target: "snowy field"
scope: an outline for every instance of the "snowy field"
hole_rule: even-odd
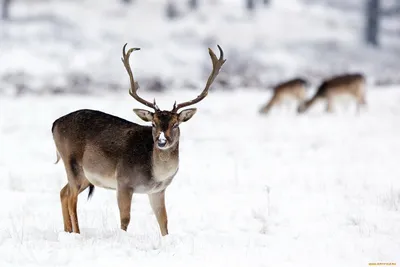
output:
[[[82,235],[64,233],[58,192],[67,181],[62,164],[54,165],[55,151],[50,129],[53,121],[61,115],[80,108],[99,109],[142,124],[131,110],[143,106],[134,102],[127,92],[99,97],[91,96],[55,96],[8,98],[0,99],[0,260],[0,266],[215,266],[350,266],[367,266],[371,262],[394,262],[400,265],[400,88],[377,88],[369,90],[367,100],[370,106],[359,116],[354,115],[354,106],[331,115],[322,113],[323,106],[317,106],[302,116],[298,116],[290,109],[276,109],[268,116],[259,116],[256,111],[270,96],[268,92],[245,92],[239,90],[235,93],[213,92],[198,106],[198,113],[188,122],[182,125],[180,170],[167,192],[167,207],[170,235],[164,238],[160,236],[157,223],[145,195],[136,195],[133,199],[131,223],[127,232],[119,231],[119,215],[115,192],[97,188],[92,199],[87,201],[87,190],[79,196],[78,210]],[[170,109],[174,100],[180,101],[195,97],[196,91],[177,91],[173,93],[155,96],[161,109]],[[155,94],[141,92],[144,98],[152,98]]]

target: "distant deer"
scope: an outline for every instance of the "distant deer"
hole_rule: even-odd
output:
[[[313,97],[306,101],[301,104],[298,109],[298,113],[303,113],[309,109],[313,105],[317,102],[321,100],[326,102],[326,112],[333,113],[333,104],[336,99],[340,96],[347,96],[355,100],[357,105],[357,113],[359,113],[361,106],[366,105],[366,101],[365,96],[366,92],[365,85],[366,81],[364,75],[357,73],[352,74],[347,74],[336,76],[326,80],[321,83]]]
[[[271,109],[274,106],[280,105],[283,101],[290,99],[295,100],[298,104],[305,100],[306,96],[306,87],[309,83],[307,81],[301,78],[296,78],[291,80],[281,83],[277,85],[273,88],[273,94],[271,98],[259,111],[260,114],[267,114]]]
[[[77,214],[77,206],[78,194],[89,187],[88,199],[93,193],[94,186],[116,190],[120,217],[120,228],[126,231],[130,222],[130,216],[131,202],[133,193],[147,194],[152,208],[156,216],[162,236],[168,235],[167,218],[165,203],[165,190],[171,183],[179,168],[179,154],[180,124],[189,120],[196,113],[196,108],[185,109],[177,112],[182,108],[198,103],[206,97],[209,89],[225,61],[223,57],[223,51],[219,45],[220,56],[219,59],[209,47],[209,52],[212,62],[213,68],[202,93],[192,100],[178,104],[175,102],[171,111],[160,110],[155,101],[151,103],[136,95],[139,85],[134,79],[129,62],[130,53],[141,48],[130,48],[126,54],[126,43],[122,50],[122,61],[130,79],[130,95],[137,101],[154,110],[154,112],[142,109],[133,109],[134,113],[145,122],[151,122],[153,126],[143,126],[100,111],[84,109],[75,111],[59,118],[53,123],[52,132],[57,151],[57,163],[61,158],[65,166],[68,182],[60,191],[60,195],[64,225],[64,231],[69,232],[80,233]]]

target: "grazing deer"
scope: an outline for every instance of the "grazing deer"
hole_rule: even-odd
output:
[[[280,104],[284,101],[290,99],[294,99],[298,104],[305,100],[306,94],[306,87],[309,83],[305,80],[300,78],[296,78],[279,84],[273,88],[273,94],[271,98],[259,111],[260,114],[266,114],[270,111],[272,107]]]
[[[321,100],[326,101],[326,112],[333,113],[333,102],[339,97],[343,96],[347,96],[355,100],[357,104],[357,113],[359,113],[361,106],[366,105],[366,101],[365,96],[366,92],[365,85],[366,81],[364,75],[357,73],[352,74],[347,74],[336,76],[327,80],[323,81],[317,90],[313,97],[306,101],[301,104],[298,109],[298,113],[303,113],[307,110],[313,105],[317,102]]]
[[[179,152],[180,124],[189,120],[196,113],[196,108],[185,109],[177,112],[182,108],[198,103],[206,97],[209,89],[225,61],[223,57],[223,50],[218,46],[221,57],[217,58],[213,51],[209,48],[209,52],[212,62],[213,68],[202,93],[192,100],[178,104],[175,102],[171,111],[160,110],[155,101],[151,103],[136,95],[139,85],[134,79],[129,62],[130,53],[141,48],[130,48],[126,54],[125,48],[125,44],[122,51],[122,61],[130,79],[130,95],[137,101],[154,110],[154,112],[142,109],[133,109],[134,113],[145,122],[151,122],[153,126],[143,126],[100,111],[84,109],[75,111],[59,118],[53,123],[52,132],[57,151],[57,163],[61,158],[65,166],[68,182],[60,191],[60,195],[64,225],[64,231],[69,232],[80,233],[77,214],[77,206],[78,194],[89,187],[88,199],[93,194],[94,186],[116,190],[120,217],[120,228],[126,232],[130,221],[131,202],[133,193],[147,194],[152,208],[156,216],[162,236],[168,235],[167,218],[165,203],[165,190],[171,183],[179,168]]]

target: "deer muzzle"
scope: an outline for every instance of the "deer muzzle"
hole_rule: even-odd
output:
[[[166,146],[167,142],[167,140],[164,133],[165,132],[161,132],[157,140],[157,143],[158,147],[163,148]]]

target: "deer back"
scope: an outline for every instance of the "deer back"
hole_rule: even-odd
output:
[[[359,73],[355,73],[353,74],[348,74],[336,76],[327,80],[323,81],[317,90],[316,97],[325,97],[329,94],[340,94],[345,93],[357,96],[363,89],[363,85],[365,82],[365,76]]]
[[[303,99],[305,97],[306,93],[306,87],[309,83],[307,81],[301,78],[296,78],[281,83],[275,86],[274,89],[274,94],[278,96],[280,95],[283,97],[287,96],[290,97],[294,97],[299,99]]]

